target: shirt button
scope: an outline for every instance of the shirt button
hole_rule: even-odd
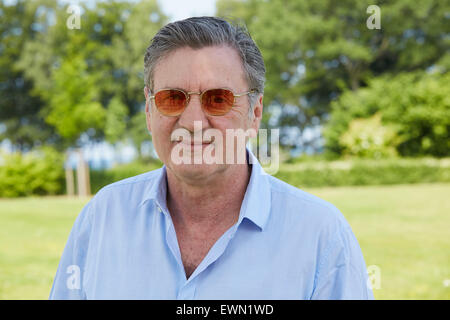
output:
[[[162,212],[162,210],[158,205],[157,207],[158,211],[161,212]]]

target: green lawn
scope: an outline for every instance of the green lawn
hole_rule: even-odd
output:
[[[343,213],[349,222],[362,248],[367,265],[377,265],[381,271],[381,289],[374,290],[376,299],[450,299],[450,284],[445,286],[444,281],[450,282],[450,184],[423,184],[417,185],[327,188],[306,190],[336,205]],[[60,256],[75,218],[88,199],[71,199],[63,197],[45,197],[47,198],[0,199],[0,299],[47,299]]]

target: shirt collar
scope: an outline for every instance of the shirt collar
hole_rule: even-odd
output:
[[[250,220],[262,230],[264,230],[269,217],[271,205],[271,195],[269,183],[267,180],[267,173],[264,171],[256,157],[251,150],[247,148],[247,159],[252,167],[251,174],[241,207],[240,213],[237,225],[245,218]],[[165,164],[163,167],[157,170],[156,177],[144,192],[144,196],[139,205],[143,205],[147,200],[154,200],[159,207],[165,212],[169,212],[166,205],[167,185],[167,170]]]
[[[146,202],[150,200],[155,201],[158,206],[162,207],[166,207],[167,183],[167,177],[166,166],[164,165],[163,167],[156,170],[155,174],[156,178],[149,183],[143,193],[143,198],[139,205],[143,205]]]
[[[264,171],[255,155],[254,155],[250,149],[247,149],[247,158],[252,167],[251,175],[242,204],[239,221],[246,217],[248,219],[258,226],[263,231],[266,225],[269,217],[271,206],[271,195],[269,181],[267,180],[268,174]]]

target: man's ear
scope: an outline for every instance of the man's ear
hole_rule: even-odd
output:
[[[252,128],[257,132],[258,132],[262,118],[263,110],[263,96],[262,94],[258,96],[258,97],[253,108],[252,121]]]
[[[148,130],[151,134],[151,112],[150,96],[149,90],[147,86],[145,86],[144,89],[144,93],[146,101],[145,104],[146,123],[147,125]]]
[[[149,94],[149,89],[146,85],[144,88],[144,94],[146,101],[146,108],[147,108],[147,104],[149,99],[150,93]],[[147,113],[147,109],[146,110]]]

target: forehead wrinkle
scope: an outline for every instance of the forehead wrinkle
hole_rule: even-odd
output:
[[[247,90],[247,81],[240,56],[235,49],[227,46],[223,46],[223,51],[218,53],[217,51],[211,55],[205,50],[212,49],[209,47],[199,49],[185,48],[181,48],[169,53],[156,64],[154,72],[154,91],[164,88],[178,88],[187,91],[202,92],[205,90],[215,88],[228,88],[234,91]],[[230,56],[230,52],[236,59],[232,66],[239,73],[238,77],[244,86],[241,89],[241,84],[233,83],[230,77],[233,74],[228,74],[230,68],[229,64],[217,64],[217,60],[221,55]],[[182,74],[178,76],[160,77],[156,76],[162,72],[173,74]],[[183,50],[190,55],[191,60],[188,62],[184,59],[179,59],[183,54]],[[172,63],[174,57],[179,58]],[[228,63],[231,60],[225,59]],[[216,49],[222,47],[218,46]],[[193,55],[191,53],[198,53]]]

